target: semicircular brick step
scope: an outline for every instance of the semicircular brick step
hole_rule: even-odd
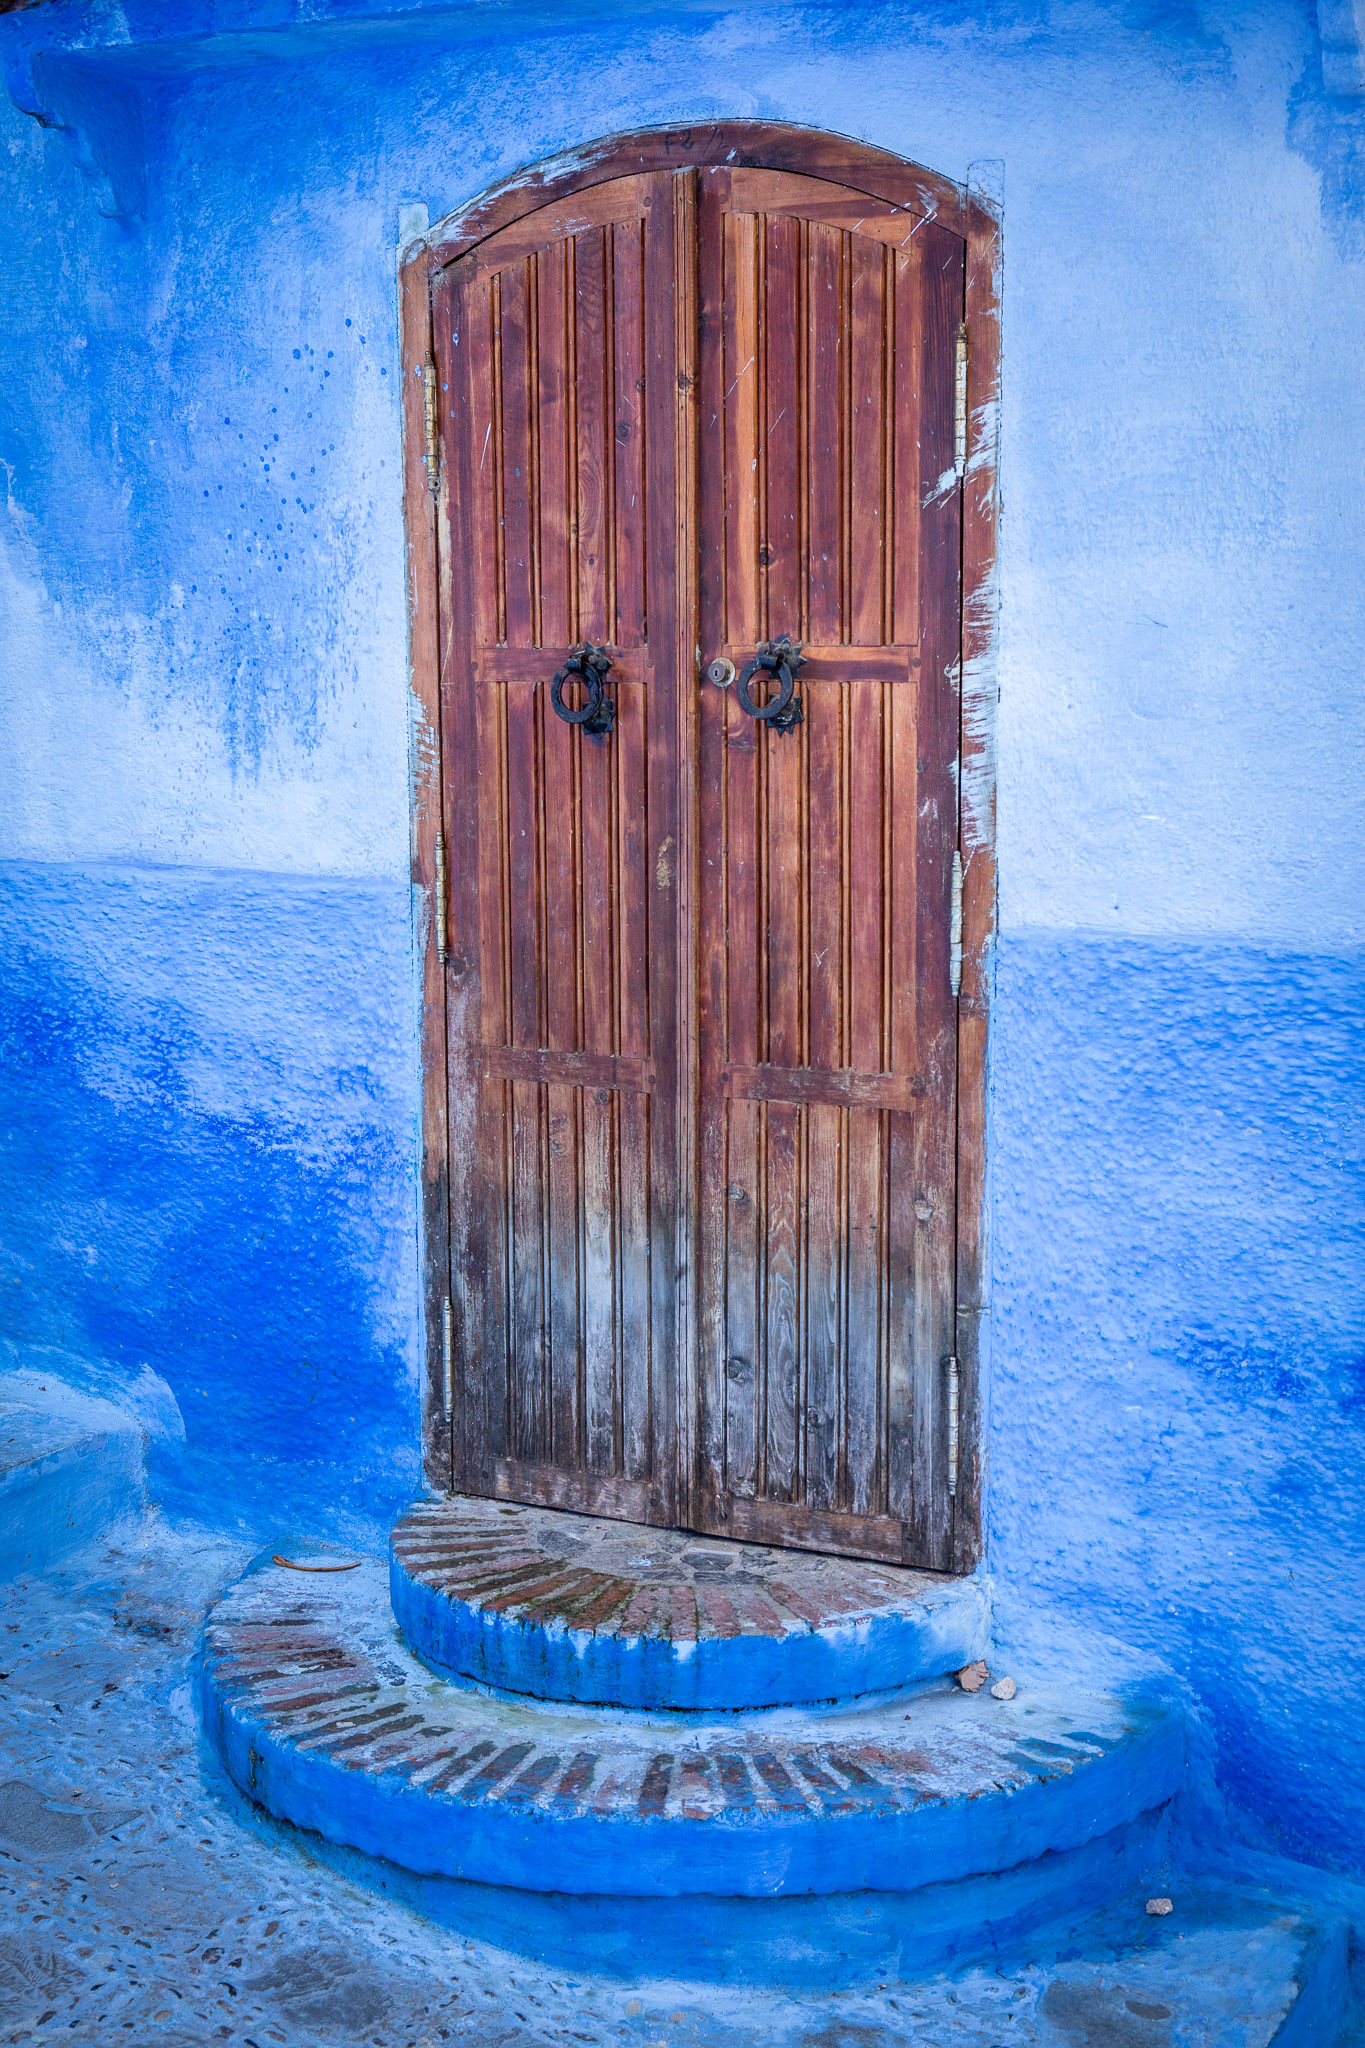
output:
[[[228,1591],[205,1621],[202,1690],[207,1731],[232,1778],[271,1813],[412,1870],[543,1892],[682,1897],[899,1892],[1014,1867],[1109,1836],[1170,1798],[1182,1769],[1183,1737],[1178,1718],[1157,1706],[1026,1687],[1010,1703],[945,1687],[912,1699],[833,1711],[787,1709],[721,1718],[639,1715],[494,1697],[435,1678],[406,1648],[393,1622],[381,1560],[346,1574],[306,1577],[261,1561]]]
[[[458,1497],[411,1507],[392,1531],[391,1595],[394,1613],[410,1645],[433,1668],[523,1695],[640,1708],[731,1710],[849,1698],[888,1692],[960,1669],[984,1652],[990,1622],[984,1583],[793,1550],[780,1550],[529,1507]]]

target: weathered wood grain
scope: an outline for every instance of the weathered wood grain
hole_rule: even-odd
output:
[[[446,1299],[450,1289],[450,1143],[446,1099],[447,1016],[446,979],[437,942],[436,840],[442,828],[442,763],[437,528],[439,508],[431,490],[426,458],[425,366],[433,347],[432,314],[427,271],[420,265],[407,267],[401,281],[405,530],[407,542],[413,803],[411,881],[421,939],[422,1015],[422,1146],[420,1191],[423,1252],[422,1303],[425,1354],[435,1367],[425,1374],[422,1392],[423,1467],[438,1487],[451,1485],[452,1461],[451,1427],[445,1406],[442,1364]]]
[[[548,222],[531,221],[443,273],[442,289],[461,305],[462,389],[448,426],[463,492],[462,556],[447,572],[467,585],[446,678],[448,722],[470,734],[458,767],[461,902],[469,896],[467,970],[480,987],[477,1021],[462,1029],[449,1057],[452,1099],[459,1098],[469,1210],[483,1225],[463,1238],[461,1369],[465,1407],[461,1482],[477,1490],[506,1489],[506,1471],[562,1470],[596,1486],[626,1479],[669,1515],[676,1487],[671,1405],[675,990],[672,903],[658,904],[659,847],[676,836],[675,559],[666,515],[676,501],[672,176],[636,179]],[[623,652],[607,681],[617,720],[611,736],[597,739],[555,717],[545,685],[581,634]]]
[[[944,1569],[952,1546],[945,1445],[945,1361],[952,1349],[955,1094],[949,919],[956,808],[957,491],[942,489],[942,420],[951,418],[964,243],[936,223],[812,181],[726,168],[700,172],[702,653],[742,658],[747,645],[790,631],[816,643],[797,681],[803,721],[785,735],[745,716],[733,690],[702,689],[701,847],[701,1463],[704,1525],[734,1533],[739,1501],[753,1502],[767,1530],[817,1514],[824,1543],[882,1554],[894,1521],[903,1557]]]
[[[969,343],[967,472],[963,491],[963,568],[961,746],[963,891],[962,970],[958,1046],[958,1113],[957,1352],[960,1364],[960,1467],[955,1505],[953,1570],[971,1571],[982,1554],[984,1470],[983,1333],[988,1324],[986,1149],[989,1020],[996,904],[995,806],[997,441],[999,398],[999,305],[1000,225],[997,210],[983,194],[973,193],[967,211],[966,319]]]
[[[774,123],[740,120],[663,127],[623,137],[610,137],[518,172],[433,227],[427,241],[428,261],[437,266],[449,264],[499,230],[519,223],[541,208],[552,209],[571,198],[575,207],[586,205],[593,188],[635,174],[731,166],[796,174],[872,197],[911,219],[926,214],[954,232],[965,233],[967,203],[962,188],[946,178],[869,145],[827,132]]]
[[[994,896],[992,723],[997,220],[949,183],[843,140],[743,122],[625,139],[532,173],[443,224],[404,266],[405,451],[415,705],[413,881],[424,917],[424,1445],[429,1477],[482,1491],[964,1571],[980,1555],[980,1330],[984,1317],[986,1019]],[[744,661],[758,641],[786,630],[807,644],[797,731],[773,734],[698,677],[697,652]],[[609,645],[616,732],[597,743],[553,718],[547,684],[581,636]],[[952,479],[952,352],[964,309],[972,346],[966,490]],[[964,877],[962,1003],[948,986],[948,926],[961,752]],[[434,344],[441,392],[442,489],[428,484],[420,370]],[[961,1460],[956,1501],[947,1498],[945,1365],[954,1349],[961,1363]],[[449,846],[448,967],[439,972],[434,913],[436,820]],[[440,1338],[449,1283],[456,1357],[455,1431],[444,1416]]]

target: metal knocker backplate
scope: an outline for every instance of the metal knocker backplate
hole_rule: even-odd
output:
[[[762,643],[740,672],[736,684],[737,699],[742,710],[756,721],[770,725],[775,732],[788,733],[803,721],[802,704],[795,694],[795,679],[805,659],[798,644],[786,635],[769,643]],[[761,670],[776,679],[777,687],[762,705],[756,704],[750,694],[749,683]]]
[[[556,715],[567,724],[581,727],[585,734],[603,738],[612,732],[616,713],[615,703],[604,696],[603,681],[613,664],[605,648],[586,641],[571,652],[565,664],[556,671],[550,686],[551,702]],[[584,702],[576,712],[563,702],[563,685],[572,676],[577,676],[583,685]]]

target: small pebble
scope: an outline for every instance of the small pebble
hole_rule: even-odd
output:
[[[979,1691],[989,1676],[988,1666],[984,1661],[978,1660],[959,1670],[956,1675],[958,1686],[967,1693],[975,1693]]]
[[[1173,1910],[1173,1900],[1169,1897],[1155,1897],[1147,1900],[1145,1910],[1148,1915],[1156,1917],[1163,1917],[1170,1914]]]
[[[1015,1697],[1017,1689],[1015,1681],[1009,1677],[1005,1677],[991,1687],[991,1696],[998,1700],[1007,1701]]]

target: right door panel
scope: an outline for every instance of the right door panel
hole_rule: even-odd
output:
[[[700,614],[702,662],[724,655],[740,670],[758,646],[788,635],[805,650],[797,682],[802,722],[785,732],[744,712],[737,688],[701,685],[699,1390],[694,1520],[717,1533],[950,1568],[947,1362],[953,1351],[955,1019],[949,932],[957,808],[960,497],[954,466],[954,349],[964,303],[964,243],[932,222],[824,181],[759,170],[714,170],[700,174]]]

